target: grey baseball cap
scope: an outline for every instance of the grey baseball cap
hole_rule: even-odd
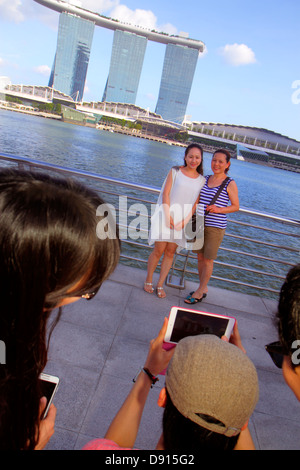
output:
[[[216,336],[204,334],[185,338],[178,343],[166,374],[166,387],[174,405],[182,415],[203,427],[214,432],[230,437],[238,434],[251,416],[257,403],[259,395],[258,379],[256,370],[254,365],[247,355],[236,346],[225,341]]]

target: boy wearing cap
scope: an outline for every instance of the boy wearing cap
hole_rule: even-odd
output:
[[[161,391],[161,404],[165,404],[165,410],[163,420],[163,429],[164,447],[168,449],[182,449],[189,448],[200,450],[231,450],[235,448],[241,431],[247,427],[248,421],[258,401],[258,381],[255,367],[248,357],[236,346],[225,342],[213,335],[201,335],[184,338],[178,345],[166,373],[166,388]]]
[[[132,449],[137,435],[144,407],[151,387],[158,380],[156,376],[169,365],[166,374],[166,387],[160,391],[159,406],[165,406],[162,435],[155,449],[164,450],[237,449],[255,449],[247,425],[248,421],[258,401],[258,379],[254,365],[244,352],[238,347],[211,335],[202,335],[186,338],[180,341],[174,349],[167,351],[163,348],[163,342],[169,320],[165,319],[163,326],[157,338],[151,341],[145,366],[136,379],[131,391],[109,427],[104,439],[96,439],[85,446],[83,450]],[[237,327],[233,333],[239,337]]]

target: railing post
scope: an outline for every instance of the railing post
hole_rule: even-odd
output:
[[[165,283],[167,286],[174,287],[180,289],[185,289],[185,280],[184,278],[186,270],[187,263],[189,256],[190,251],[187,251],[187,253],[185,256],[185,260],[182,272],[181,277],[175,276],[174,273],[175,266],[177,258],[177,254],[175,254],[170,272],[170,273],[167,277]]]

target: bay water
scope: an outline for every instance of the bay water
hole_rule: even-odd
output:
[[[139,184],[160,188],[165,177],[172,166],[183,164],[184,148],[155,142],[148,140],[43,118],[0,109],[0,152],[29,158],[66,167],[79,169]],[[262,271],[273,271],[284,276],[289,267],[280,263],[259,259],[250,260],[248,255],[234,254],[225,249],[229,248],[244,253],[256,253],[261,256],[284,260],[294,264],[299,263],[299,238],[286,236],[276,233],[283,228],[271,220],[258,220],[240,212],[227,217],[234,222],[228,225],[227,234],[219,252],[218,261],[223,264],[216,266],[213,273],[216,278],[222,275],[237,280],[242,285],[229,285],[215,279],[210,283],[235,290],[256,294],[254,290],[244,285],[248,283],[256,284],[259,279],[271,288],[279,289],[282,281],[253,273],[251,269]],[[300,216],[300,174],[238,160],[232,159],[229,175],[234,178],[238,186],[240,203],[241,207],[299,220]],[[240,221],[273,228],[276,232],[272,233],[239,225]],[[226,269],[227,264],[250,266],[250,273],[241,273],[233,269]],[[204,153],[204,175],[210,174],[211,153]],[[250,237],[267,240],[271,246],[267,248],[254,244],[246,239]],[[288,245],[298,250],[298,253],[286,251],[282,249],[274,248],[273,243],[284,247]],[[286,226],[282,229],[295,235],[299,235],[299,227]],[[259,293],[274,298],[271,293]],[[243,237],[235,239],[234,234]]]

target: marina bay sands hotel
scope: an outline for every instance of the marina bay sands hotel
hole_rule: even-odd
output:
[[[148,40],[158,42],[166,45],[161,81],[155,112],[164,119],[178,123],[182,123],[185,115],[195,71],[199,55],[204,49],[204,42],[180,36],[172,36],[121,22],[84,9],[61,0],[34,0],[38,3],[60,13],[56,52],[49,82],[50,86],[72,97],[76,96],[77,101],[82,101],[95,25],[113,30],[114,34],[109,72],[103,96],[102,101],[135,104],[138,87]]]

